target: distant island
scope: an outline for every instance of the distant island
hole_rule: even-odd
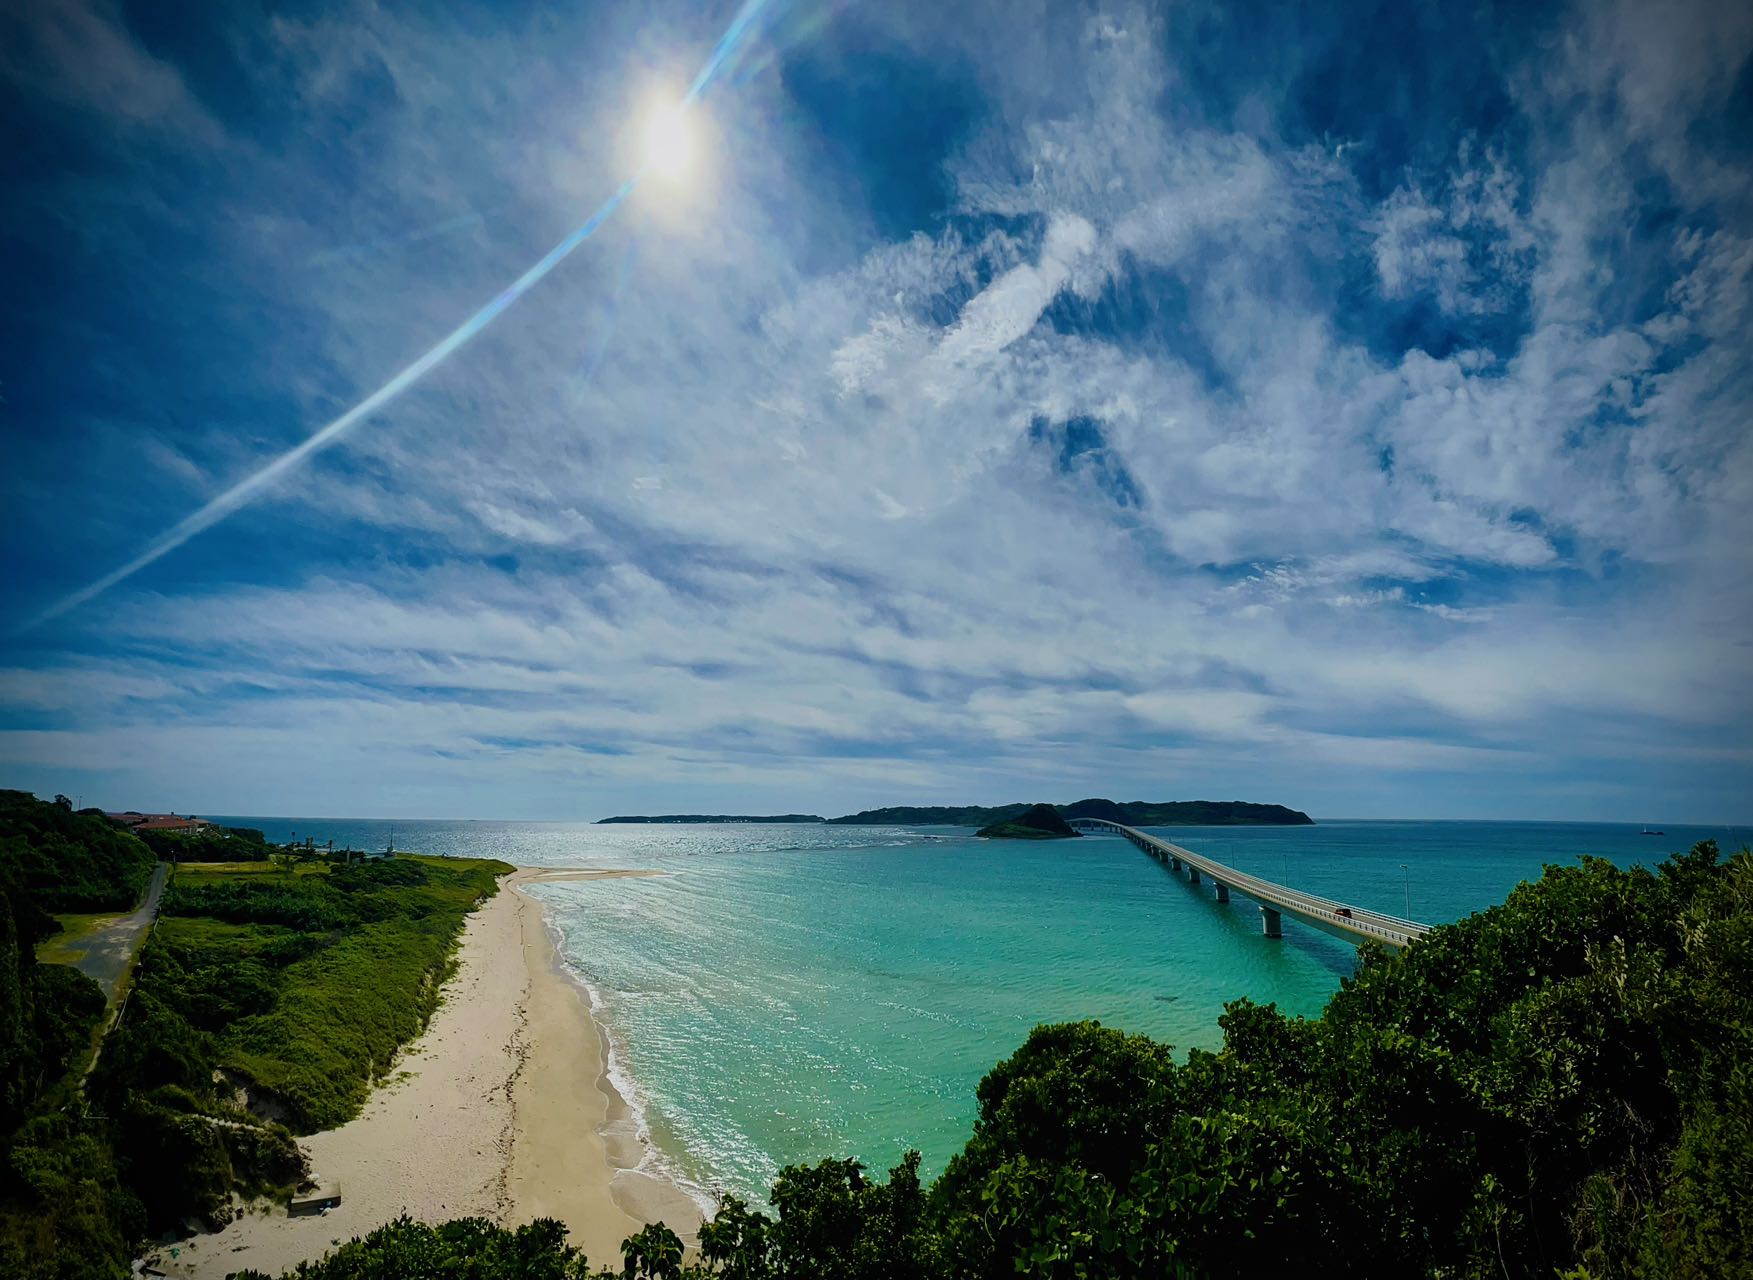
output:
[[[596,825],[611,824],[692,824],[715,823],[777,824],[787,823],[806,824],[821,824],[826,820],[818,815],[795,814],[773,815],[698,815],[678,814],[674,815],[641,815],[608,817],[597,821]]]
[[[1080,833],[1070,827],[1054,806],[1046,804],[1036,804],[1016,817],[995,822],[980,829],[977,833],[978,837],[996,839],[1026,839],[1030,840],[1076,838]]]
[[[1312,825],[1314,821],[1305,813],[1279,805],[1234,801],[1116,802],[1098,797],[1052,806],[1067,821],[1086,818],[1103,819],[1133,826]],[[834,825],[956,825],[981,827],[1017,818],[1032,807],[1020,803],[994,807],[900,806],[876,809],[827,820]]]
[[[1133,826],[1308,825],[1314,822],[1306,813],[1279,805],[1234,801],[1116,802],[1098,797],[1067,804],[1045,806],[1067,821],[1084,818],[1103,819]],[[1017,819],[1031,809],[1029,804],[1019,803],[997,806],[892,806],[831,818],[802,814],[770,815],[692,815],[686,814],[615,816],[599,820],[598,824],[778,823],[825,823],[831,825],[932,825],[985,827]]]
[[[1025,803],[993,807],[969,806],[894,806],[865,811],[827,820],[834,825],[938,825],[982,827],[996,821],[1017,816],[1029,808]]]
[[[1066,819],[1104,819],[1132,826],[1313,825],[1313,819],[1306,813],[1280,805],[1233,801],[1115,802],[1104,799],[1086,799],[1058,808]]]

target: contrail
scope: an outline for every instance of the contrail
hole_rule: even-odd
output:
[[[490,324],[597,230],[631,194],[645,173],[643,167],[627,180],[577,229],[568,235],[503,291],[367,397],[299,443],[165,531],[125,564],[66,596],[24,623],[18,630],[28,630],[87,603],[242,508],[266,488],[404,392]],[[680,110],[692,107],[735,50],[768,0],[746,0],[679,104]]]
[[[489,212],[501,212],[504,206],[492,210],[468,212],[432,225],[394,236],[383,236],[313,253],[306,261],[307,266],[318,267],[363,257],[386,250],[423,243],[483,224]]]

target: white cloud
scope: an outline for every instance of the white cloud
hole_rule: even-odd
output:
[[[1457,144],[1450,167],[1363,209],[1338,156],[1164,119],[1153,107],[1176,81],[1148,17],[1111,13],[1065,50],[995,44],[978,58],[993,110],[951,164],[957,218],[934,232],[875,246],[822,181],[773,77],[710,100],[724,141],[710,213],[682,228],[626,217],[413,394],[274,498],[273,518],[358,534],[358,553],[252,590],[200,582],[117,598],[90,622],[89,646],[121,643],[125,658],[50,657],[0,678],[0,696],[55,723],[0,733],[0,753],[40,770],[98,771],[139,800],[198,771],[228,805],[384,811],[511,796],[497,811],[602,813],[633,787],[682,798],[715,787],[825,809],[927,794],[1009,799],[1022,787],[1180,795],[1208,784],[1319,809],[1359,772],[1489,775],[1518,803],[1638,741],[1658,761],[1717,743],[1732,767],[1750,707],[1744,562],[1753,492],[1746,367],[1751,227],[1688,222],[1660,245],[1603,254],[1602,229],[1623,225],[1635,185],[1618,134],[1545,123],[1524,169],[1481,142]],[[320,147],[248,159],[263,207],[236,211],[222,244],[273,307],[322,318],[272,365],[276,395],[318,420],[495,290],[602,195],[612,144],[577,129],[628,95],[613,77],[560,90],[545,63],[516,73],[521,44],[379,12],[277,30],[305,111],[318,119],[371,57],[384,60],[397,94],[351,141],[376,187],[329,178]],[[1321,272],[1339,251],[1355,253],[1391,299],[1428,291],[1447,314],[1527,323],[1495,351],[1387,354],[1347,324]],[[1100,467],[1025,444],[1032,424],[1088,418],[1141,501],[1120,506],[1100,488]],[[1141,272],[1174,284],[1176,314],[1145,316],[1144,335],[1080,319]],[[441,225],[489,191],[512,206],[436,252],[380,247],[383,228]],[[1641,62],[1590,91],[1639,94],[1638,132],[1698,99]],[[186,458],[192,479],[245,467],[235,436]],[[1670,286],[1630,310],[1610,270],[1620,259]],[[371,249],[311,272],[346,230]],[[297,801],[267,799],[304,776]]]
[[[966,304],[956,324],[944,337],[937,351],[942,360],[955,364],[1000,352],[1032,329],[1054,297],[1069,283],[1080,260],[1095,250],[1096,232],[1089,222],[1073,213],[1051,216],[1037,264],[1014,266]]]
[[[1383,296],[1401,300],[1429,292],[1444,312],[1463,316],[1505,311],[1516,304],[1519,290],[1528,283],[1529,264],[1535,245],[1535,234],[1521,208],[1520,181],[1501,155],[1490,150],[1481,158],[1470,140],[1461,141],[1453,170],[1445,177],[1446,199],[1438,203],[1416,185],[1401,185],[1365,221],[1373,239],[1372,253]]]
[[[73,107],[90,111],[136,138],[139,132],[174,131],[183,142],[212,147],[223,138],[220,128],[193,95],[179,72],[136,42],[118,6],[99,0],[45,0],[16,9],[13,36],[0,49],[0,70],[11,80]]]

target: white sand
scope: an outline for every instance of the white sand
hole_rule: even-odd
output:
[[[283,1208],[252,1212],[219,1232],[181,1241],[175,1260],[167,1247],[150,1255],[173,1276],[215,1280],[248,1266],[274,1275],[405,1213],[428,1223],[475,1215],[510,1224],[557,1216],[594,1264],[619,1263],[619,1243],[644,1222],[661,1218],[688,1238],[701,1219],[697,1207],[677,1188],[636,1171],[644,1150],[629,1123],[626,1105],[607,1080],[604,1043],[578,988],[560,967],[537,904],[517,887],[536,879],[582,879],[639,872],[548,872],[519,870],[465,924],[458,967],[426,1032],[410,1047],[355,1121],[303,1140],[314,1178],[339,1189],[343,1202],[325,1215],[290,1218]]]

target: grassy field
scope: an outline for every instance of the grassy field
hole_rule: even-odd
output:
[[[261,864],[182,864],[169,884],[158,928],[142,960],[136,989],[183,1020],[203,1041],[213,1066],[244,1091],[257,1110],[282,1118],[297,1133],[336,1127],[358,1113],[374,1081],[386,1072],[398,1051],[420,1033],[437,1005],[439,986],[450,970],[462,921],[510,869],[504,862],[406,856],[354,866],[312,862],[288,869]]]
[[[39,963],[71,965],[84,957],[88,949],[86,945],[93,934],[105,927],[125,918],[127,913],[76,913],[72,914],[55,914],[54,919],[61,925],[61,931],[38,944],[35,954]]]
[[[275,875],[327,876],[334,865],[322,860],[301,861],[289,866],[265,860],[229,862],[189,861],[175,863],[177,873],[185,877],[187,882],[193,883],[205,878],[221,878],[257,876],[271,873]]]

